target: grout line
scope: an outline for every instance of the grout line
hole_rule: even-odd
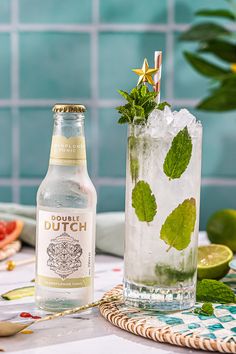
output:
[[[93,0],[92,6],[93,12],[93,30],[91,34],[91,83],[92,97],[91,101],[92,113],[92,127],[91,125],[92,132],[92,136],[93,140],[92,143],[92,157],[91,155],[92,161],[92,177],[95,181],[98,174],[98,156],[99,158],[98,149],[98,139],[99,129],[98,118],[99,120],[98,113],[98,99],[99,95],[98,88],[98,38],[97,25],[99,21],[99,0]]]
[[[0,186],[12,186],[13,184],[17,186],[17,187],[24,186],[36,187],[37,186],[41,183],[42,179],[40,178],[20,178],[22,179],[16,178],[0,178]],[[225,178],[203,177],[202,180],[201,185],[204,186],[228,186],[236,187],[236,179],[234,178]],[[107,186],[105,185],[114,186],[121,186],[125,185],[125,177],[123,178],[109,177],[96,177],[98,178],[93,178],[93,181],[96,185],[101,186]]]
[[[20,178],[16,178],[12,177],[14,178],[0,178],[0,186],[11,186],[13,185],[18,187],[19,189],[19,186],[37,186],[41,183],[42,179],[34,178],[24,178],[18,179]]]
[[[50,107],[55,104],[55,101],[59,101],[61,100],[53,99],[0,99],[0,107],[33,107],[35,108]],[[87,106],[93,108],[107,108],[105,107],[111,108],[121,104],[124,101],[117,99],[80,99],[81,98],[73,99],[65,99],[63,100],[70,102],[75,101],[79,101],[83,102]],[[176,106],[184,105],[189,107],[193,107],[197,105],[199,101],[198,99],[172,99],[172,104]]]
[[[183,23],[178,24],[173,21],[171,24],[167,23],[168,24],[116,24],[104,23],[82,24],[71,24],[73,25],[65,24],[16,24],[16,30],[20,32],[47,32],[51,31],[56,32],[69,32],[73,33],[80,32],[93,32],[95,26],[97,31],[106,32],[106,31],[115,32],[127,32],[125,31],[134,32],[168,32],[169,30],[174,31],[180,32],[184,31],[192,25]],[[12,32],[12,25],[6,24],[0,24],[0,32]],[[232,31],[236,31],[236,24],[229,24],[224,26]]]
[[[19,63],[18,42],[17,24],[18,18],[18,0],[12,0],[11,5],[11,17],[12,15],[11,21],[12,25],[11,40],[11,94],[12,100],[18,100],[19,94],[18,95],[19,83],[19,72],[18,67]],[[13,181],[17,182],[19,177],[19,152],[20,148],[19,137],[19,111],[17,106],[12,106],[13,123],[12,132],[12,171]],[[12,183],[13,202],[18,203],[19,201],[19,188],[18,183]]]
[[[204,186],[236,186],[236,179],[232,178],[205,178],[207,177],[203,178],[202,179],[201,185]]]

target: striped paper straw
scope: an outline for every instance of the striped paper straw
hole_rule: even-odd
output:
[[[157,103],[160,103],[160,86],[161,80],[162,62],[162,51],[155,51],[154,60],[156,70],[157,68],[158,70],[156,74],[155,73],[154,80],[155,84],[154,89],[155,92],[158,92],[157,99]]]

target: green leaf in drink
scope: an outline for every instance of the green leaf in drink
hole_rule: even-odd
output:
[[[185,199],[183,203],[178,205],[178,207],[173,210],[166,219],[161,229],[160,238],[170,247],[166,250],[169,251],[172,247],[180,251],[186,249],[190,243],[192,233],[194,230],[196,219],[196,202],[194,198],[189,199]]]
[[[151,189],[148,183],[142,180],[140,180],[133,189],[132,194],[132,205],[139,220],[139,221],[146,222],[151,222],[154,218],[157,212],[157,206],[154,194],[153,194]]]
[[[192,141],[188,131],[187,127],[186,127],[178,133],[174,138],[171,146],[166,156],[163,167],[164,173],[171,179],[180,178],[183,173],[186,169],[189,163],[191,157],[192,151]]]

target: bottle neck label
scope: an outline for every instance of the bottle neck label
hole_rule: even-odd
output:
[[[52,140],[50,156],[50,165],[60,165],[69,166],[84,165],[86,162],[86,155],[85,140],[84,136],[77,136],[66,138],[68,137],[57,135],[53,135]]]

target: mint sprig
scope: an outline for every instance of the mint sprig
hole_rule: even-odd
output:
[[[126,123],[131,124],[138,125],[146,123],[149,115],[154,109],[158,109],[163,110],[166,105],[171,106],[166,102],[162,102],[159,104],[156,102],[157,92],[149,91],[148,87],[144,85],[140,85],[140,86],[133,88],[130,93],[122,90],[118,90],[118,92],[127,102],[125,105],[116,107],[116,109],[121,116],[118,121],[119,124],[124,124]]]
[[[208,302],[205,302],[201,307],[195,308],[193,312],[196,314],[207,316],[210,316],[214,315],[214,308],[212,304],[213,303]]]
[[[197,288],[196,297],[197,301],[202,302],[206,301],[209,302],[215,302],[224,304],[225,303],[235,303],[236,301],[235,295],[233,291],[230,287],[223,283],[223,282],[211,279],[204,279],[202,280],[197,282]]]

